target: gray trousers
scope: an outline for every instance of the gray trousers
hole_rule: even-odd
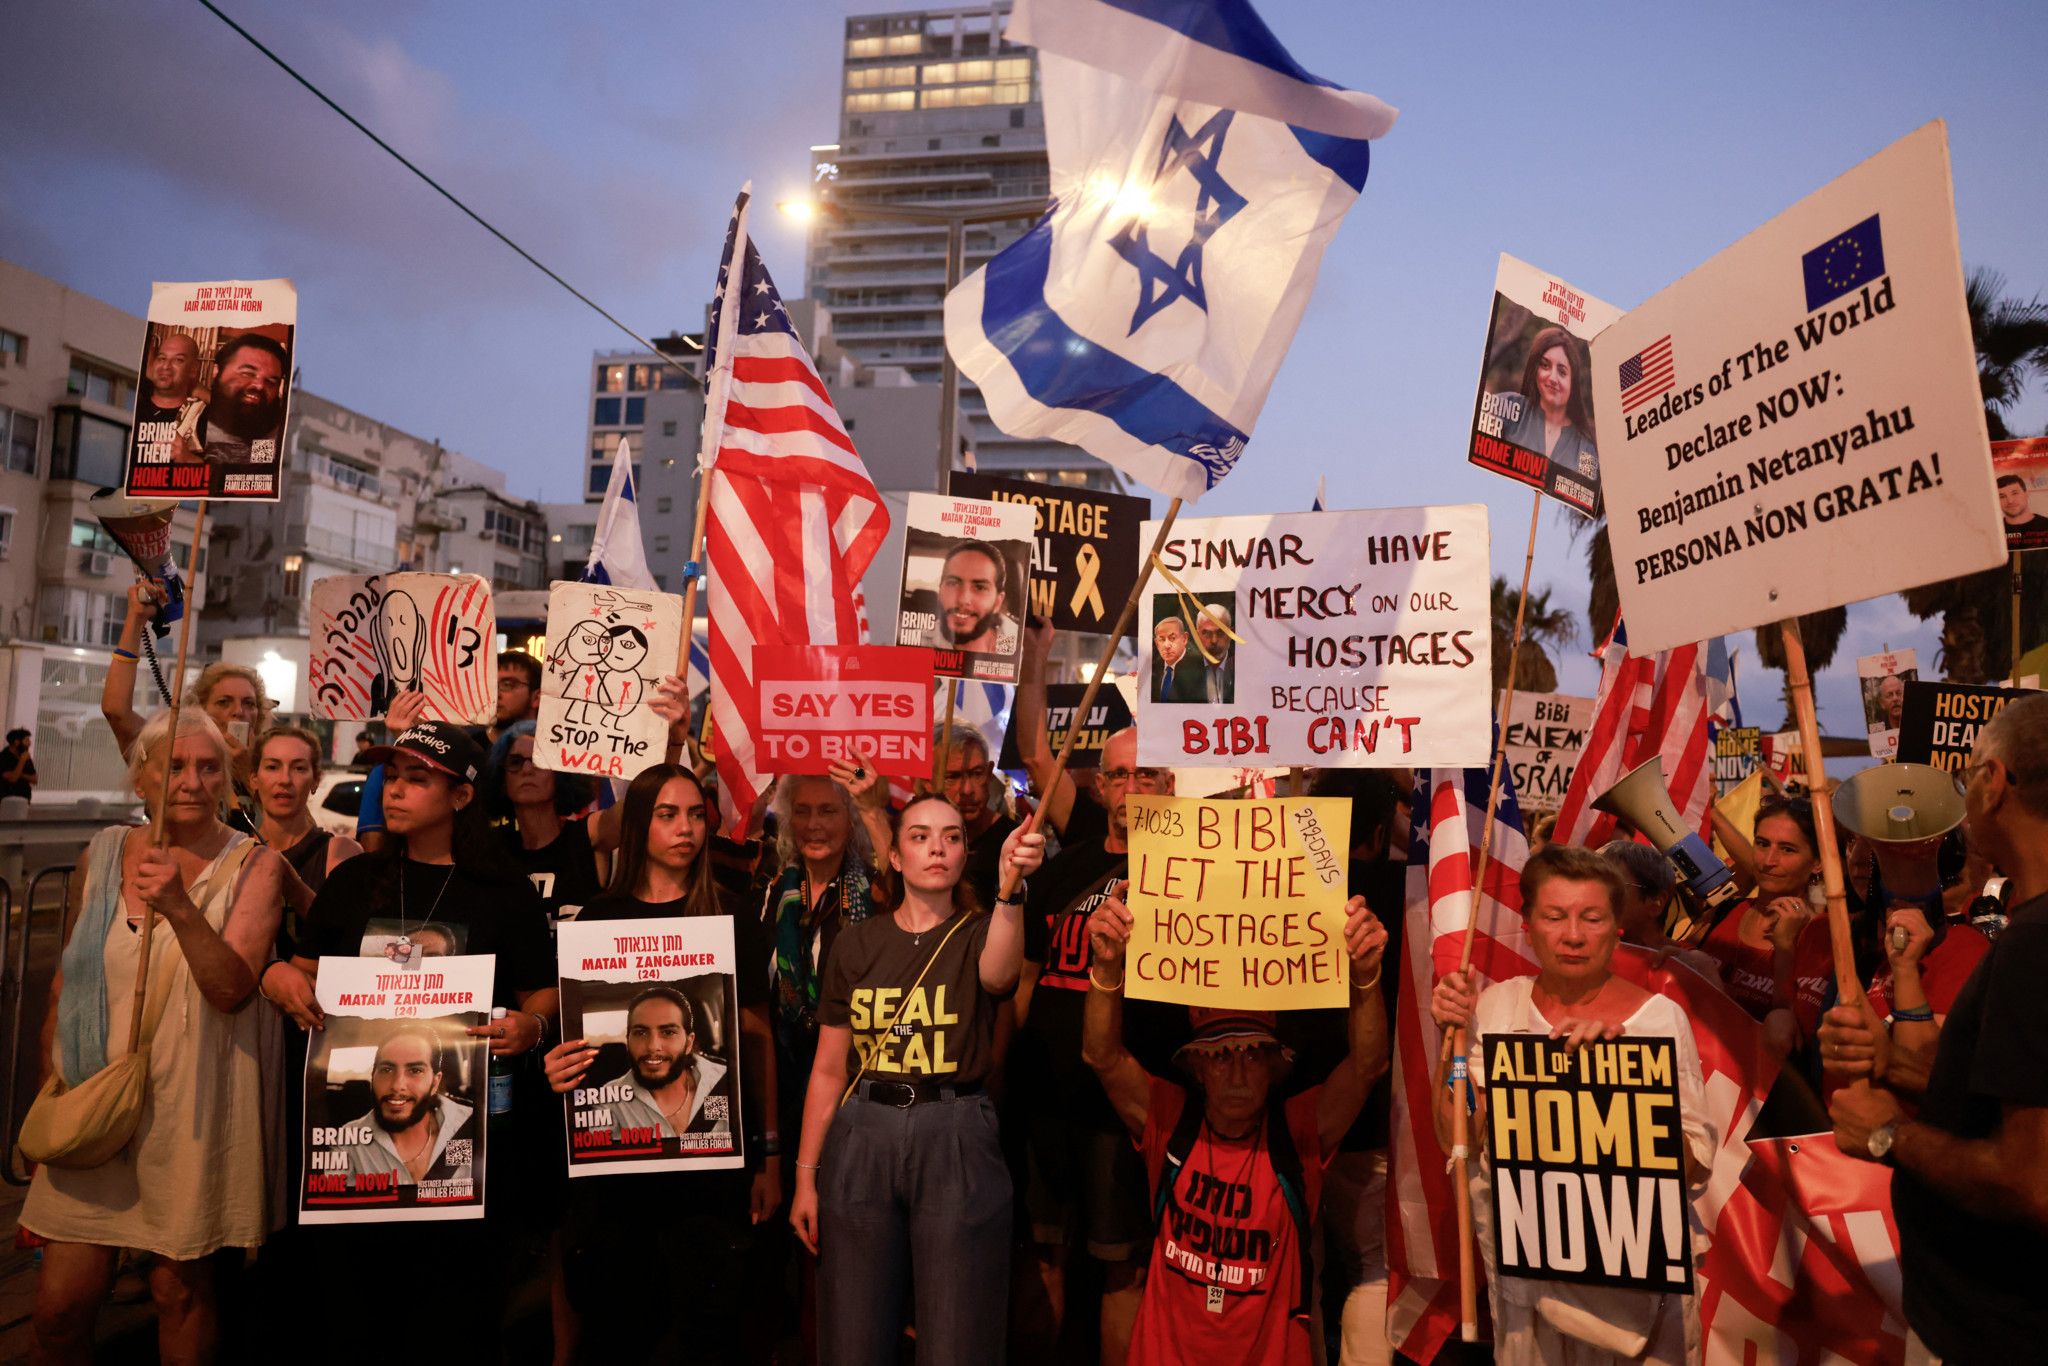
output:
[[[887,1366],[897,1360],[906,1279],[913,1283],[919,1366],[982,1366],[1003,1361],[1006,1339],[1012,1199],[1011,1179],[1000,1152],[995,1107],[985,1094],[898,1109],[854,1096],[838,1109],[822,1150],[820,1180],[819,1360],[822,1366]]]

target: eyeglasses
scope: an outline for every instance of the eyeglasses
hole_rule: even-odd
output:
[[[504,761],[504,767],[507,772],[534,766],[534,762],[529,756],[517,754],[508,754]]]
[[[1166,770],[1155,768],[1119,768],[1101,770],[1098,774],[1099,783],[1110,786],[1121,786],[1127,784],[1162,785],[1166,778]]]
[[[970,781],[980,782],[988,779],[993,771],[993,765],[985,763],[962,770],[949,769],[944,776],[947,783]]]

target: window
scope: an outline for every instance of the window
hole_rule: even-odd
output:
[[[70,544],[76,548],[119,554],[120,547],[110,534],[96,521],[74,520],[71,527]]]
[[[669,514],[672,510],[672,498],[668,496],[661,496],[656,499],[656,513],[661,514]]]
[[[609,481],[610,471],[610,465],[593,465],[587,487],[587,493],[591,495],[602,495],[606,490]]]
[[[693,380],[686,371],[672,366],[663,366],[659,378],[659,389],[681,389],[691,387]]]
[[[662,422],[661,433],[664,437],[675,437],[677,434],[677,422],[673,420],[666,420]]]
[[[50,471],[51,480],[73,479],[102,486],[121,486],[124,477],[128,427],[73,409],[61,409],[55,414]]]
[[[658,554],[666,554],[670,551],[669,536],[665,534],[657,534],[654,538],[653,550]]]
[[[645,391],[656,387],[653,377],[657,367],[653,365],[642,364],[631,367],[629,387],[630,391]]]
[[[997,80],[1006,81],[1029,80],[1031,63],[1028,58],[1002,59],[996,62],[994,74]]]
[[[645,421],[645,397],[634,396],[625,399],[624,408],[624,424],[630,427],[642,427]]]
[[[907,55],[920,53],[923,48],[923,36],[921,32],[909,32],[889,36],[884,40],[883,51],[888,55]]]
[[[67,392],[97,403],[119,408],[132,408],[134,396],[134,381],[118,371],[74,356],[67,379]]]
[[[11,543],[15,514],[15,510],[10,507],[0,507],[0,559],[5,559],[11,554]]]
[[[16,365],[23,363],[26,350],[26,340],[23,336],[0,328],[0,358],[4,358],[8,363]]]
[[[41,419],[27,413],[0,407],[0,469],[34,475],[36,471],[36,459]]]
[[[623,391],[625,385],[626,371],[624,365],[602,365],[598,367],[595,387],[598,393]]]
[[[623,438],[621,432],[599,433],[593,438],[592,459],[598,461],[609,461],[615,458]]]
[[[594,409],[594,424],[600,426],[619,426],[622,400],[617,397],[600,397],[595,400]]]
[[[845,110],[850,113],[885,111],[907,111],[916,107],[916,95],[911,90],[876,93],[850,94],[845,99]]]
[[[892,65],[879,67],[851,69],[847,73],[846,82],[849,89],[911,86],[917,82],[917,68],[912,65]]]
[[[847,44],[847,58],[852,59],[862,59],[883,56],[884,41],[882,36],[851,38]]]
[[[282,564],[283,576],[283,596],[287,599],[296,600],[300,597],[304,561],[302,556],[295,554],[284,556]]]

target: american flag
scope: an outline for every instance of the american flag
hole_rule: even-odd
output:
[[[742,836],[767,776],[756,766],[753,649],[758,644],[823,645],[864,642],[866,636],[858,604],[858,583],[890,530],[886,510],[746,230],[748,193],[743,190],[727,234],[706,344],[706,407],[699,459],[708,490],[706,555],[709,580],[710,713],[717,738],[717,762],[726,829]]]
[[[1624,626],[1619,620],[1602,650],[1603,670],[1595,701],[1593,721],[1564,796],[1552,838],[1555,842],[1597,848],[1614,835],[1616,817],[1593,809],[1592,802],[1628,772],[1655,757],[1661,757],[1663,776],[1685,827],[1704,832],[1714,791],[1711,756],[1705,646],[1695,643],[1645,657],[1629,653]]]
[[[1453,1187],[1433,1128],[1434,1071],[1442,1038],[1427,1007],[1436,980],[1457,966],[1467,932],[1479,934],[1471,962],[1479,986],[1534,973],[1537,965],[1522,925],[1519,876],[1529,853],[1510,779],[1505,772],[1483,895],[1473,897],[1473,874],[1487,800],[1486,769],[1421,771],[1414,802],[1393,1067],[1390,1135],[1393,1196],[1387,1209],[1388,1329],[1392,1345],[1416,1361],[1428,1363],[1458,1329],[1458,1251]],[[1751,1156],[1747,1139],[1779,1067],[1754,1020],[1713,984],[1677,959],[1660,965],[1646,952],[1623,946],[1612,961],[1615,974],[1676,1001],[1691,1021],[1704,1077],[1705,1117],[1718,1145],[1712,1173],[1694,1205],[1703,1232],[1711,1234],[1742,1185]],[[1735,1261],[1702,1269],[1703,1301],[1718,1285],[1761,1281],[1775,1270],[1767,1253],[1745,1242],[1730,1248]],[[1731,1331],[1742,1316],[1729,1313]]]
[[[1623,412],[1627,413],[1669,390],[1673,385],[1675,370],[1672,353],[1671,339],[1668,335],[1619,365],[1619,375]]]

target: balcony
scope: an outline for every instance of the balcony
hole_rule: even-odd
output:
[[[321,528],[296,524],[286,527],[286,544],[288,548],[303,549],[304,553],[364,570],[387,568],[393,563],[396,555],[395,538],[381,541],[373,538],[359,538]]]

